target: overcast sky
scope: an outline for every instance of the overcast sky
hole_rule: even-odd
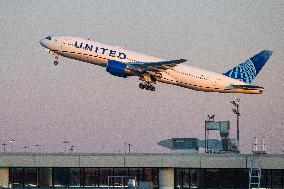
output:
[[[130,0],[120,1],[2,1],[0,3],[0,17],[1,21],[0,40],[0,143],[9,143],[10,139],[15,138],[15,151],[23,151],[23,146],[28,145],[27,151],[35,151],[34,144],[41,144],[40,152],[59,152],[65,150],[62,141],[67,140],[75,147],[75,151],[86,152],[124,152],[124,141],[134,145],[133,152],[166,152],[170,151],[157,145],[158,141],[174,137],[193,137],[204,139],[204,121],[208,114],[216,114],[216,120],[231,120],[231,137],[236,137],[236,122],[229,100],[241,99],[240,110],[240,145],[242,152],[250,152],[253,136],[266,137],[269,151],[274,154],[284,150],[284,38],[284,5],[283,1],[188,1],[151,1]],[[68,35],[91,39],[108,44],[121,46],[127,49],[167,59],[186,58],[188,65],[221,73],[231,68],[264,49],[269,49],[275,51],[268,63],[252,83],[264,87],[266,92],[260,95],[227,94],[199,92],[175,86],[158,83],[155,92],[138,89],[139,81],[137,77],[125,79],[112,76],[101,67],[61,57],[58,66],[54,66],[52,56],[46,52],[38,42],[49,34],[60,35]],[[10,143],[6,148],[11,151]],[[216,132],[212,137],[219,137]]]

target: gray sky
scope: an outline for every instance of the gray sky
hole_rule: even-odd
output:
[[[244,153],[250,150],[253,136],[267,137],[269,152],[283,152],[284,136],[284,64],[284,36],[284,1],[163,1],[137,1],[45,1],[41,1],[0,1],[1,36],[0,49],[1,60],[0,68],[0,143],[7,142],[12,138],[16,138],[15,151],[22,151],[24,144],[28,146],[28,151],[34,151],[34,144],[42,144],[41,151],[58,152],[64,149],[62,141],[69,140],[78,152],[118,152],[124,150],[124,140],[134,145],[133,152],[166,152],[169,151],[157,145],[158,141],[174,137],[191,137],[204,138],[204,124],[207,114],[216,114],[216,120],[231,120],[231,137],[236,136],[236,126],[235,117],[231,110],[232,106],[228,101],[241,97],[241,116],[240,127],[241,149]],[[50,34],[61,35],[69,35],[91,39],[108,44],[122,46],[127,49],[168,59],[181,58],[188,58],[188,65],[222,73],[264,49],[270,49],[275,52],[253,83],[266,89],[263,95],[226,94],[200,92],[164,84],[158,84],[156,93],[138,89],[138,78],[124,79],[112,76],[106,72],[104,68],[62,57],[58,66],[54,66],[52,57],[42,49],[38,41]],[[7,149],[11,150],[10,144]]]

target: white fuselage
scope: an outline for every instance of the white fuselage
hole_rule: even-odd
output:
[[[43,39],[39,42],[50,51],[51,51],[62,56],[78,60],[101,66],[106,67],[108,60],[114,60],[126,63],[129,62],[155,62],[164,61],[166,60],[155,57],[127,50],[123,48],[104,44],[89,40],[74,37],[62,36],[52,36],[52,40]],[[234,90],[227,88],[231,85],[249,85],[241,81],[228,77],[224,75],[200,69],[183,64],[179,64],[174,67],[170,68],[165,71],[161,71],[161,77],[156,80],[165,83],[177,85],[183,87],[201,91],[212,92],[216,92],[245,93],[254,94],[263,93],[258,89],[254,90],[234,89]]]

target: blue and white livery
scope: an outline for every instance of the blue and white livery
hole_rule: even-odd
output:
[[[188,66],[189,65],[181,64],[186,61],[185,59],[167,60],[139,53],[127,50],[117,46],[112,46],[97,42],[69,36],[49,36],[40,40],[40,44],[45,47],[47,51],[53,55],[54,59],[54,64],[57,65],[59,56],[70,58],[89,63],[105,67],[107,72],[115,76],[126,78],[132,76],[137,76],[142,81],[139,85],[140,88],[152,91],[155,91],[154,83],[159,82],[175,85],[199,91],[211,92],[230,93],[260,94],[264,91],[263,87],[256,86],[251,84],[257,75],[266,63],[272,54],[272,51],[268,50],[264,50],[230,70],[222,74],[212,72]]]

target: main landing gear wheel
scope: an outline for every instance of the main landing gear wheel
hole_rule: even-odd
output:
[[[149,85],[149,89],[147,90],[155,91],[155,87],[153,85]]]
[[[148,90],[153,91],[155,91],[155,87],[149,83],[140,83],[139,86],[139,88]]]
[[[140,89],[144,89],[145,87],[146,86],[142,83],[140,83],[139,86]]]
[[[54,65],[58,65],[58,61],[54,61]]]

